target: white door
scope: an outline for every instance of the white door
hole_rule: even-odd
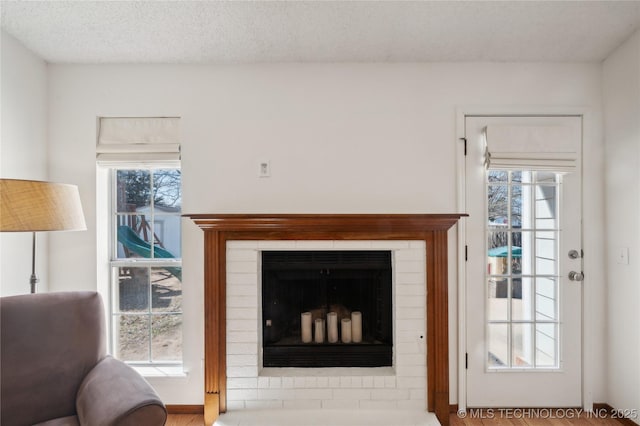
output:
[[[469,216],[466,220],[467,269],[466,273],[467,335],[467,407],[581,407],[581,312],[582,306],[581,193],[581,173],[580,154],[582,121],[580,117],[465,117],[465,129],[467,144],[466,169],[466,205]],[[505,167],[501,169],[485,168],[485,153],[488,130],[501,126],[533,129],[562,127],[572,140],[577,151],[573,172],[554,172],[555,162],[542,155],[537,165]],[[513,142],[526,150],[528,141]]]

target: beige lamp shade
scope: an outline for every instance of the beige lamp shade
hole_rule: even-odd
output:
[[[4,232],[86,230],[86,226],[77,186],[72,185],[40,181],[9,179],[0,179],[0,196],[1,200],[0,213],[0,231]]]

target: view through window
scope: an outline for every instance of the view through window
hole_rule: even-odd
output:
[[[113,352],[116,357],[127,362],[154,363],[182,362],[182,275],[181,252],[181,172],[178,168],[155,169],[136,168],[132,169],[114,169],[112,176],[112,242],[112,284]]]
[[[558,247],[560,225],[558,220],[560,175],[548,172],[489,170],[487,174],[487,334],[488,338],[487,365],[489,369],[520,368],[557,368],[559,364],[558,344],[559,330],[558,306],[559,282]]]

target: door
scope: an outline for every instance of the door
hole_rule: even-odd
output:
[[[465,117],[465,130],[467,142],[466,171],[466,203],[468,215],[466,230],[467,260],[466,264],[467,346],[467,406],[475,407],[581,407],[581,327],[582,283],[581,216],[581,117]],[[488,129],[509,125],[514,129],[564,129],[564,140],[570,140],[575,149],[575,160],[570,168],[562,167],[546,152],[529,162],[531,155],[520,165],[516,162],[502,167],[486,167]],[[514,145],[526,151],[529,141],[514,141]]]

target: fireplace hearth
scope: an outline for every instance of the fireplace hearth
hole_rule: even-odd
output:
[[[262,315],[263,367],[376,367],[391,366],[393,357],[392,296],[392,271],[390,251],[263,251],[262,256]]]

